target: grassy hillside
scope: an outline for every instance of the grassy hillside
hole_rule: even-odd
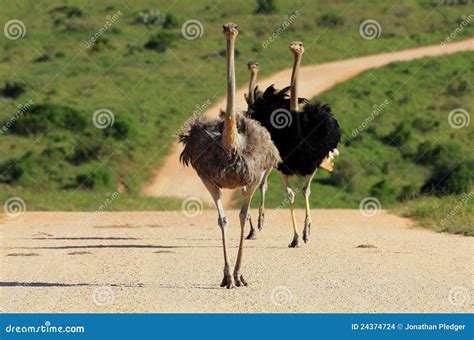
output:
[[[179,208],[180,202],[161,199],[143,199],[138,196],[138,190],[169,149],[173,134],[194,111],[224,95],[224,43],[221,31],[221,23],[232,20],[240,25],[237,53],[238,83],[243,84],[247,78],[245,65],[248,60],[257,58],[262,66],[262,76],[290,66],[287,47],[290,40],[303,40],[306,45],[305,63],[313,63],[442,42],[459,26],[468,11],[467,5],[447,6],[441,1],[368,2],[364,1],[277,1],[276,13],[255,14],[256,4],[252,1],[145,1],[121,2],[104,0],[99,2],[85,1],[6,2],[2,5],[1,20],[4,24],[13,19],[20,20],[26,31],[23,38],[12,40],[2,36],[0,47],[2,54],[0,65],[0,125],[9,127],[0,132],[0,200],[13,196],[24,197],[29,209],[96,209],[109,192],[124,187],[123,204],[113,204],[106,209],[156,209]],[[327,196],[315,193],[320,206],[353,206],[378,175],[378,167],[370,167],[377,176],[360,178],[360,188],[353,193],[341,192],[337,187],[327,186]],[[382,30],[379,39],[363,40],[359,33],[359,24],[368,18],[378,21]],[[182,24],[189,19],[199,20],[203,28],[202,37],[194,40],[184,39],[181,33]],[[94,112],[103,109],[110,110],[116,123],[111,127],[99,130],[92,122]],[[364,116],[352,114],[353,109],[342,102],[334,108],[344,114],[343,127],[348,130]],[[432,73],[449,73],[453,66],[440,60],[440,67],[431,67]],[[468,25],[452,39],[457,40],[472,36],[472,25]],[[388,94],[374,93],[370,106],[386,98]],[[280,192],[272,190],[269,197],[275,206],[280,199]],[[338,87],[335,91],[356,91],[355,83],[347,87]],[[390,156],[390,172],[396,175],[398,167]],[[430,98],[438,93],[431,88],[421,94]],[[329,102],[336,102],[336,92],[323,97]],[[423,167],[416,167],[418,176],[424,176]],[[279,32],[273,41],[268,40],[274,32]],[[351,149],[348,157],[357,157]],[[362,156],[357,165],[363,167]],[[380,158],[376,166],[384,166]]]

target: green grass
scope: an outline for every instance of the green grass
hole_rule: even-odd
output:
[[[96,209],[101,202],[103,192],[113,191],[118,183],[125,183],[129,190],[126,195],[128,204],[114,204],[114,209],[157,209],[155,201],[139,197],[139,189],[160,163],[173,141],[173,132],[181,127],[197,106],[214,102],[225,94],[224,47],[220,24],[232,20],[241,25],[237,46],[237,79],[240,86],[247,81],[246,62],[251,59],[259,59],[262,77],[291,66],[288,42],[301,39],[306,44],[305,63],[310,64],[423,45],[440,43],[456,28],[469,8],[465,6],[447,6],[435,1],[408,1],[388,3],[358,1],[277,1],[279,12],[271,15],[254,15],[256,4],[252,1],[183,1],[172,3],[163,0],[126,2],[127,8],[120,1],[97,1],[69,1],[67,6],[79,8],[82,15],[78,16],[75,9],[64,14],[53,10],[64,5],[64,1],[47,1],[35,5],[31,2],[9,2],[3,5],[0,17],[4,23],[12,19],[20,19],[27,29],[24,38],[16,40],[1,39],[0,87],[9,80],[24,86],[25,91],[13,99],[0,97],[0,125],[14,117],[18,106],[31,100],[34,105],[72,109],[80,117],[79,128],[53,118],[44,122],[47,127],[33,134],[0,133],[0,163],[22,160],[15,178],[0,183],[0,201],[12,195],[25,197],[29,203],[29,209],[60,210]],[[138,12],[146,9],[174,15],[180,23],[190,19],[198,19],[205,29],[201,39],[187,40],[180,36],[181,27],[144,26],[133,22]],[[343,192],[335,186],[324,185],[324,190],[313,190],[319,206],[352,207],[358,203],[360,192]],[[113,111],[120,133],[96,129],[91,122],[93,113],[102,107]],[[170,33],[176,37],[171,46],[161,53],[143,48],[151,37],[164,32]],[[376,19],[382,27],[382,36],[373,40],[363,40],[359,35],[359,24],[366,19]],[[85,43],[119,10],[121,14],[93,48],[86,48]],[[264,49],[263,42],[296,10],[299,14],[291,25]],[[359,116],[336,104],[335,110],[346,129],[358,121]],[[94,178],[102,178],[92,191],[77,186],[85,174],[96,173],[99,168],[102,173]],[[270,205],[276,206],[281,199],[281,187],[272,176],[272,189],[268,193]],[[468,25],[453,40],[460,40],[473,35],[472,25]],[[163,207],[175,207],[177,203],[162,198]],[[436,89],[429,88],[421,94],[437,95]],[[361,187],[366,188],[371,178],[361,178]],[[170,34],[160,34],[159,42],[168,41]],[[433,67],[431,72],[447,74],[446,70]],[[332,103],[339,103],[329,94],[323,98]],[[373,94],[371,105],[383,98]],[[325,174],[318,177],[320,181],[329,176]],[[346,154],[356,156],[352,150]],[[18,119],[20,125],[25,116]]]
[[[473,191],[470,194],[457,196],[439,197],[424,197],[410,201],[409,204],[403,204],[394,208],[394,212],[403,216],[412,218],[416,220],[418,226],[426,227],[434,230],[438,232],[446,232],[470,236],[474,236],[474,208]]]

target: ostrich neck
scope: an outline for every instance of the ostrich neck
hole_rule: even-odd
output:
[[[250,105],[254,104],[255,100],[255,96],[254,93],[256,84],[257,72],[256,70],[252,70],[251,73],[251,74],[248,93],[249,99],[249,105]]]
[[[298,109],[298,76],[301,60],[301,54],[297,53],[295,53],[295,55],[292,73],[291,80],[290,104],[290,110],[293,111],[297,111]]]
[[[222,144],[228,151],[239,148],[238,132],[237,127],[235,103],[235,76],[234,53],[234,49],[235,37],[228,37],[227,40],[227,101],[226,112],[224,120]]]

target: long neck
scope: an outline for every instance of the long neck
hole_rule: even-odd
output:
[[[291,79],[290,105],[290,110],[293,111],[297,111],[299,107],[298,106],[298,76],[301,60],[301,54],[299,53],[295,53],[294,61]]]
[[[249,101],[248,105],[253,105],[255,101],[255,89],[256,85],[257,71],[255,70],[251,70],[251,74],[250,78],[248,94]]]
[[[235,101],[235,76],[234,53],[234,46],[235,38],[229,36],[227,39],[227,104],[225,118],[224,117],[223,137],[222,142],[224,147],[228,150],[237,148],[238,144],[238,135],[236,118]]]

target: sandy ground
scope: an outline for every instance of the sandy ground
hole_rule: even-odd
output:
[[[429,56],[437,56],[451,54],[461,51],[474,50],[474,38],[459,42],[451,43],[445,46],[437,45],[423,47],[344,60],[315,65],[303,66],[300,73],[300,89],[302,97],[311,98],[331,88],[338,83],[348,80],[367,70],[383,66],[395,61],[406,61]],[[179,155],[183,148],[177,144],[173,144],[169,154],[165,159],[163,167],[157,170],[153,180],[144,186],[142,193],[149,196],[169,196],[171,192],[175,196],[184,198],[190,196],[197,197],[213,206],[210,196],[192,168],[184,168],[179,162]],[[277,88],[281,88],[289,84],[292,69],[288,69],[258,81],[259,87],[264,89],[271,84],[275,84]],[[220,109],[225,108],[225,99],[223,98],[203,114],[209,117],[216,117]],[[237,106],[244,110],[247,106],[243,94],[248,91],[246,86],[237,91]],[[232,201],[232,190],[223,190],[223,199],[225,206],[230,206]],[[305,53],[311,53],[310,49]],[[181,183],[177,187],[176,183]]]
[[[87,213],[30,212],[15,218],[0,220],[0,308],[2,312],[437,312],[473,312],[473,254],[474,238],[439,233],[411,227],[409,221],[381,211],[376,217],[363,217],[358,210],[314,210],[312,215],[317,224],[313,227],[310,243],[298,249],[286,248],[292,236],[287,210],[267,210],[267,226],[254,241],[247,241],[242,272],[250,286],[229,290],[219,287],[223,264],[220,233],[215,212],[209,209],[196,217],[186,217],[180,212],[125,212],[101,213],[95,216]],[[237,211],[231,210],[228,214],[231,224],[230,232],[231,260],[235,260],[239,232]],[[299,222],[303,220],[303,211],[298,211]]]

